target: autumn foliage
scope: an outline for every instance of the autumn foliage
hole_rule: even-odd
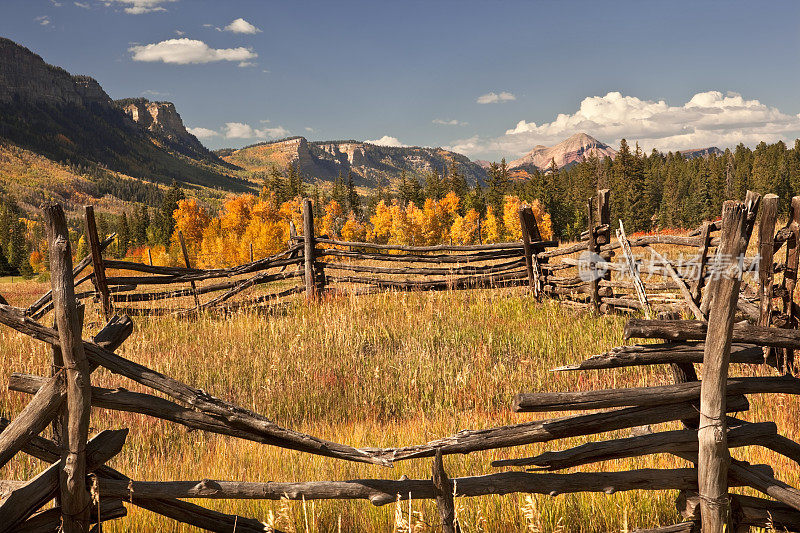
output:
[[[336,200],[329,201],[315,220],[317,234],[340,240],[408,245],[471,244],[520,240],[521,236],[518,211],[522,203],[517,196],[505,196],[502,213],[494,213],[491,206],[483,218],[473,208],[459,215],[459,197],[451,192],[439,200],[426,199],[421,208],[411,202],[404,206],[396,200],[390,204],[380,201],[369,220],[360,220],[352,212],[347,213]],[[297,198],[278,204],[274,195],[265,192],[260,196],[246,194],[230,198],[215,216],[207,215],[195,199],[180,200],[174,213],[175,233],[172,237],[173,250],[178,244],[177,232],[182,231],[192,260],[200,267],[230,266],[250,262],[251,244],[256,259],[276,253],[286,248],[289,241],[289,222],[293,221],[299,234],[302,227],[301,200]],[[551,219],[537,200],[532,206],[543,238],[548,240],[552,235]]]

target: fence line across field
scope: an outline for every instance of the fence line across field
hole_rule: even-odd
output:
[[[686,521],[652,531],[737,531],[751,526],[800,531],[800,490],[779,480],[772,467],[730,459],[730,447],[761,446],[800,464],[800,444],[780,435],[774,422],[744,422],[734,415],[750,409],[749,394],[800,394],[800,379],[795,378],[794,351],[800,348],[794,297],[800,230],[800,197],[793,199],[790,225],[774,234],[777,197],[748,193],[745,202],[725,202],[721,221],[703,225],[696,241],[703,267],[691,276],[665,258],[656,269],[664,280],[657,285],[634,281],[643,270],[628,248],[653,246],[655,240],[629,239],[622,232],[617,247],[610,242],[609,194],[602,190],[588,206],[593,223],[585,241],[569,247],[571,254],[588,251],[612,265],[614,250],[621,249],[634,282],[612,279],[613,268],[587,278],[552,274],[582,265],[551,263],[553,243],[542,240],[528,211],[521,212],[523,242],[469,250],[426,249],[424,253],[502,254],[500,266],[457,265],[458,277],[447,279],[439,268],[419,266],[423,279],[395,280],[386,268],[356,271],[374,276],[329,277],[325,271],[341,265],[328,259],[327,249],[359,254],[368,243],[317,242],[313,236],[313,219],[306,220],[305,237],[280,254],[229,269],[173,268],[134,264],[130,271],[148,274],[140,284],[131,276],[90,276],[109,322],[93,339],[83,338],[83,310],[74,287],[81,270],[72,266],[66,221],[59,205],[45,207],[50,254],[52,293],[27,309],[0,304],[0,323],[52,347],[55,371],[50,377],[12,373],[8,389],[32,395],[30,403],[11,420],[0,420],[0,467],[24,452],[51,464],[40,475],[28,480],[0,480],[0,532],[22,530],[84,532],[94,523],[123,516],[129,504],[211,531],[264,531],[264,526],[251,518],[220,513],[182,499],[364,499],[380,506],[401,499],[435,499],[443,531],[461,531],[452,498],[519,492],[549,494],[680,489],[679,508]],[[535,391],[508,398],[515,412],[598,411],[460,432],[431,442],[388,448],[354,448],[276,425],[268,416],[243,408],[114,353],[133,332],[133,323],[114,303],[156,301],[157,296],[191,298],[197,304],[182,310],[188,315],[224,306],[247,305],[231,298],[258,284],[277,282],[301,276],[303,283],[251,299],[277,300],[291,292],[314,298],[331,289],[329,283],[357,284],[371,288],[393,283],[396,289],[462,288],[507,284],[527,286],[533,296],[555,295],[566,304],[608,313],[623,308],[641,308],[691,311],[695,320],[631,318],[625,328],[627,338],[658,339],[661,343],[626,346],[555,370],[576,371],[643,365],[669,365],[675,377],[674,385],[591,391]],[[330,458],[386,466],[405,460],[432,459],[431,479],[368,479],[317,481],[247,482],[232,480],[134,480],[104,464],[125,449],[126,428],[102,432],[89,440],[91,408],[137,413],[199,430]],[[444,456],[513,447],[677,421],[685,428],[591,442],[572,448],[554,449],[534,457],[497,460],[491,465],[500,468],[535,466],[549,471],[510,471],[452,479],[446,473]],[[658,453],[669,453],[694,465],[686,468],[560,473],[556,471],[623,457],[645,456]],[[160,395],[91,386],[91,375],[100,365],[119,378],[133,380]],[[728,377],[729,364],[758,364],[761,374],[778,370],[783,376]],[[101,259],[102,241],[94,238],[93,256],[79,265],[118,270],[131,266]],[[150,284],[153,277],[184,288],[142,293],[119,288]],[[216,284],[222,294],[203,303],[204,287],[191,282],[249,276]],[[760,264],[758,288],[746,286],[740,265],[749,261]],[[758,236],[759,257],[741,261],[763,206]],[[730,494],[729,487],[752,487],[772,499]],[[36,320],[49,305],[55,312],[57,329]],[[51,423],[57,428],[55,441],[38,436]],[[775,266],[773,256],[785,243],[787,260]],[[703,364],[703,381],[698,380],[695,363]],[[88,497],[91,489],[102,495],[99,503]],[[774,282],[774,272],[784,272],[780,285]],[[58,506],[42,510],[55,497]],[[419,252],[404,246],[403,255]],[[737,323],[744,316],[756,324]]]

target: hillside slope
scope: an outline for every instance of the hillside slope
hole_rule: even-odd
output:
[[[218,152],[224,160],[252,172],[268,172],[273,168],[284,170],[291,164],[296,166],[305,179],[331,181],[341,173],[353,172],[356,184],[370,186],[382,185],[399,177],[403,171],[420,176],[433,170],[442,174],[454,161],[469,183],[484,182],[487,176],[486,170],[465,156],[439,148],[413,147],[386,147],[358,141],[309,141],[303,137],[293,137],[284,140],[261,143],[236,150],[223,150]]]
[[[128,113],[111,99],[94,79],[84,76],[74,76],[62,69],[45,63],[40,56],[8,39],[0,38],[0,139],[43,155],[58,162],[84,166],[102,166],[134,177],[167,184],[174,180],[211,187],[237,191],[248,189],[247,183],[228,174],[223,163],[180,126],[185,135],[172,135],[180,118],[176,111],[168,121],[170,128],[150,128],[154,120],[146,125],[134,121]]]

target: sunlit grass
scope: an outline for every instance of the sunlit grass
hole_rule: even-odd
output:
[[[387,293],[329,298],[311,306],[300,300],[275,313],[244,312],[225,318],[136,320],[136,330],[120,351],[126,357],[267,416],[283,426],[354,446],[396,446],[422,443],[466,429],[477,429],[564,414],[513,414],[509,408],[514,394],[523,391],[583,390],[670,383],[672,375],[666,366],[572,373],[550,373],[549,369],[622,345],[624,317],[581,314],[552,301],[538,303],[522,289],[418,293]],[[431,459],[403,461],[391,469],[314,456],[220,436],[188,431],[183,427],[133,414],[94,410],[93,429],[131,427],[128,443],[111,465],[137,480],[223,479],[257,481],[293,481],[367,478],[430,477]],[[458,515],[465,531],[609,531],[669,524],[679,520],[674,504],[676,492],[638,492],[549,496],[515,495],[457,499]],[[366,502],[196,501],[203,506],[274,522],[282,530],[337,531],[339,521],[343,531],[393,531],[408,521],[409,502],[377,508]],[[444,457],[450,477],[493,473],[490,461],[566,448],[591,440],[630,435],[629,430],[507,449]],[[5,386],[10,371],[49,373],[49,353],[45,346],[2,327],[0,331],[0,380]],[[796,398],[774,394],[767,400],[754,396],[748,420],[775,420],[783,434],[797,439]],[[130,505],[129,516],[106,526],[105,531],[188,531],[193,530]],[[797,466],[762,449],[736,449],[735,456],[772,465],[783,481],[798,485]],[[589,465],[581,471],[653,467],[676,468],[687,464],[671,456],[664,455]],[[438,531],[438,516],[433,502],[410,503],[414,531]],[[3,478],[26,479],[43,468],[37,461],[15,458],[0,474]],[[134,383],[99,369],[92,379],[96,385],[146,390]],[[2,411],[12,418],[29,398],[18,393],[3,393]],[[86,317],[92,332],[102,323],[93,308]],[[732,370],[742,373],[766,373],[760,366]],[[9,299],[31,301],[11,294]]]

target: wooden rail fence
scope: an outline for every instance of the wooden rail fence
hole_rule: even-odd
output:
[[[92,523],[124,516],[129,504],[211,531],[264,531],[264,525],[252,518],[222,514],[183,499],[365,499],[378,506],[409,498],[436,500],[443,531],[460,531],[453,498],[520,492],[546,494],[680,489],[678,505],[686,521],[652,531],[741,531],[752,526],[800,531],[800,490],[779,480],[772,467],[731,459],[730,447],[763,446],[800,464],[800,444],[780,435],[774,422],[744,422],[733,415],[749,409],[748,394],[800,394],[800,381],[792,375],[794,350],[800,349],[800,331],[794,328],[793,273],[797,267],[797,201],[787,232],[759,230],[759,250],[774,250],[786,242],[788,251],[783,270],[767,260],[771,275],[760,275],[758,314],[742,303],[742,259],[757,220],[762,198],[749,192],[746,202],[725,202],[721,221],[704,225],[696,237],[647,236],[627,242],[622,232],[618,245],[605,241],[610,225],[600,215],[585,241],[571,246],[569,253],[592,251],[599,255],[564,264],[566,268],[611,262],[611,252],[663,242],[693,246],[715,255],[705,261],[714,269],[691,280],[675,265],[666,263],[656,268],[663,278],[678,276],[701,312],[696,320],[630,319],[625,336],[663,340],[658,344],[626,346],[554,370],[577,371],[644,365],[670,365],[675,371],[675,385],[625,389],[527,393],[518,395],[512,403],[515,412],[601,410],[486,429],[468,430],[428,443],[392,448],[354,448],[281,427],[264,415],[245,409],[114,353],[132,332],[133,321],[126,315],[114,314],[94,339],[83,338],[81,294],[74,291],[80,268],[73,268],[65,218],[59,205],[44,207],[50,250],[52,292],[32,310],[0,304],[0,323],[51,346],[55,371],[50,377],[12,373],[8,389],[33,395],[29,404],[11,420],[0,419],[0,467],[22,451],[51,464],[30,480],[0,480],[0,531],[88,531]],[[128,429],[104,431],[89,439],[90,407],[138,413],[188,427],[340,460],[391,466],[394,462],[432,457],[431,479],[360,479],[340,481],[248,482],[229,480],[136,481],[104,464],[123,450]],[[281,254],[232,269],[206,270],[115,263],[101,258],[102,241],[92,248],[96,269],[126,268],[152,277],[94,276],[97,293],[109,295],[111,313],[122,295],[152,302],[153,293],[123,293],[118,287],[192,282],[244,274],[245,282],[231,281],[224,294],[271,279],[269,269],[298,265],[309,295],[336,281],[324,274],[340,264],[325,258],[379,256],[363,249],[392,250],[425,262],[451,264],[482,262],[488,257],[515,265],[460,271],[458,278],[422,281],[424,289],[479,286],[476,279],[493,278],[489,284],[526,284],[538,295],[554,287],[552,258],[560,256],[536,235],[527,212],[521,214],[523,241],[517,245],[410,247],[304,239]],[[680,420],[684,428],[591,442],[574,448],[553,449],[531,458],[496,460],[492,466],[505,468],[538,467],[534,472],[516,470],[452,479],[446,474],[444,456],[558,440]],[[685,459],[691,467],[562,473],[556,471],[613,459],[666,453]],[[617,282],[603,274],[588,279],[571,303],[609,311],[642,296],[634,284],[624,286],[633,296],[607,296]],[[157,391],[161,396],[91,386],[91,373],[99,367]],[[764,373],[776,368],[782,375],[730,379],[729,365],[761,363]],[[729,487],[750,486],[772,499],[730,494]],[[56,329],[33,318],[49,305],[54,310]],[[761,220],[776,216],[771,195],[764,198]],[[183,289],[182,297],[205,294],[199,287]],[[774,272],[783,271],[789,279],[774,287]],[[53,423],[55,441],[39,435]],[[382,287],[381,278],[369,278],[364,285]],[[701,363],[703,380],[698,382],[693,363]],[[647,307],[656,310],[659,304],[647,294]],[[753,324],[736,323],[736,317],[752,317]],[[406,279],[399,288],[420,288]],[[782,310],[772,308],[776,298],[781,298]],[[600,202],[600,212],[609,204],[607,195]],[[190,311],[211,307],[201,302]],[[55,508],[41,510],[55,498]]]

